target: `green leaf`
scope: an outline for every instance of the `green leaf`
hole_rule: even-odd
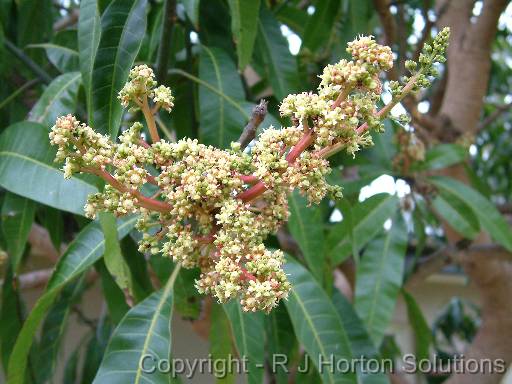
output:
[[[353,358],[348,337],[341,321],[330,299],[310,273],[296,261],[288,258],[284,268],[292,285],[288,299],[285,303],[298,339],[308,354],[315,357],[311,359],[319,371],[324,383],[356,383],[356,376],[352,373],[343,373],[336,370],[336,364],[332,369],[319,369],[319,361],[329,362],[332,357],[336,362],[340,359],[345,359],[349,361]]]
[[[133,298],[134,294],[132,276],[128,265],[124,259],[122,254],[117,231],[116,220],[113,214],[105,212],[106,213],[101,213],[99,218],[105,239],[105,247],[104,260],[106,267],[118,285],[123,291],[129,293]]]
[[[466,160],[469,154],[468,149],[456,144],[440,144],[428,150],[425,156],[425,160],[414,167],[419,170],[432,170],[445,168],[455,164],[460,163]]]
[[[367,359],[379,359],[378,351],[375,347],[361,319],[357,314],[351,303],[338,290],[334,290],[333,297],[333,303],[347,333],[352,351],[353,356],[358,358],[363,357]],[[382,373],[377,373],[373,374],[365,372],[364,367],[358,366],[357,374],[361,383],[368,384],[374,384],[389,383],[387,376]]]
[[[147,0],[128,1],[124,0],[114,0],[108,6],[101,18],[101,36],[95,58],[92,75],[92,95],[93,115],[91,120],[92,128],[104,134],[109,134],[113,139],[117,136],[122,116],[122,108],[117,97],[118,93],[124,85],[144,37],[146,26],[146,12]]]
[[[122,384],[128,383],[141,384],[146,382],[155,383],[167,383],[172,382],[171,377],[172,373],[164,373],[155,368],[160,360],[170,358],[171,350],[171,331],[170,326],[173,309],[173,286],[180,268],[176,268],[162,290],[154,293],[129,311],[115,330],[112,336],[93,384],[100,384],[104,383],[113,384],[117,383]],[[150,370],[154,367],[155,371],[151,373],[144,372],[144,370]]]
[[[355,249],[359,252],[362,248],[365,245],[381,231],[386,220],[389,219],[398,208],[398,199],[396,196],[383,193],[373,196],[355,205],[352,210],[353,237],[356,242]],[[345,220],[332,227],[327,238],[327,247],[329,255],[335,264],[338,264],[351,254],[352,248],[350,237],[350,228],[346,226],[349,224]]]
[[[315,12],[309,19],[306,25],[301,49],[306,48],[313,52],[326,45],[329,40],[341,3],[339,0],[323,0],[315,2]]]
[[[356,272],[355,307],[359,315],[365,322],[375,345],[380,345],[386,329],[392,317],[397,297],[403,280],[404,262],[407,243],[407,231],[402,218],[398,214],[393,220],[391,230],[369,243],[364,253]]]
[[[251,59],[257,32],[259,11],[260,5],[260,0],[228,0],[231,17],[231,28],[234,38],[238,55],[238,66],[240,70],[244,69]]]
[[[2,228],[7,246],[7,251],[9,255],[14,272],[17,273],[21,260],[27,239],[34,220],[35,210],[35,206],[34,202],[11,193],[5,193],[1,213],[2,223]]]
[[[275,376],[276,384],[288,384],[288,371],[298,356],[298,347],[290,319],[283,302],[277,308],[273,309],[271,313],[266,317],[267,341],[267,351],[269,360]],[[286,362],[282,357],[280,356],[286,356]],[[284,367],[280,364],[282,363],[286,366]]]
[[[57,364],[59,349],[66,329],[71,308],[83,291],[84,286],[83,281],[83,275],[76,283],[66,286],[62,291],[59,297],[48,313],[43,323],[41,332],[40,349],[38,350],[37,371],[40,372],[40,378],[41,382],[45,382],[53,376]]]
[[[123,291],[119,287],[110,273],[106,268],[104,260],[100,259],[95,264],[95,268],[98,272],[100,276],[103,295],[108,309],[108,315],[113,324],[118,324],[130,308],[126,302],[126,299]]]
[[[40,98],[31,111],[29,116],[29,120],[37,122],[49,127],[55,124],[57,117],[70,113],[74,113],[76,109],[77,96],[81,81],[81,76],[79,72],[71,72],[59,76],[53,80],[45,90]]]
[[[11,264],[9,264],[6,269],[1,292],[0,329],[0,341],[1,361],[5,371],[7,371],[8,362],[17,337],[22,327],[25,314],[24,304],[18,290],[19,282],[14,275]],[[36,381],[35,374],[30,365],[26,373],[26,377],[32,379],[26,381],[31,383]],[[32,361],[34,356],[33,353],[26,357]]]
[[[227,102],[225,98],[220,96],[215,92],[202,85],[199,89],[200,129],[199,135],[201,142],[222,148],[229,147],[230,143],[237,140],[246,124],[245,111],[237,109],[232,103]],[[200,79],[215,88],[221,93],[234,100],[244,100],[244,93],[241,81],[235,66],[231,59],[225,52],[218,48],[209,48],[203,45],[200,53],[199,74]]]
[[[211,319],[209,337],[211,357],[213,361],[220,361],[229,362],[230,357],[233,355],[232,346],[232,341],[230,325],[222,306],[216,303],[212,303],[211,312]],[[216,377],[216,383],[231,384],[235,382],[235,375],[229,370],[224,370],[214,364],[214,371],[213,373]]]
[[[80,3],[80,9],[78,27],[78,38],[79,56],[80,68],[86,96],[88,118],[89,123],[92,119],[92,78],[93,68],[100,38],[100,15],[98,7],[97,0],[82,0]]]
[[[10,384],[23,384],[24,373],[27,365],[27,357],[33,342],[37,329],[43,318],[55,300],[62,288],[93,265],[102,255],[105,247],[105,243],[101,229],[98,223],[94,222],[84,228],[70,245],[66,252],[58,261],[43,294],[38,300],[24,323],[13,350],[9,361],[7,378]],[[118,229],[120,237],[124,236],[134,227],[137,217],[131,216],[119,222]]]
[[[296,92],[299,88],[298,71],[296,58],[291,53],[286,38],[282,35],[279,22],[274,17],[272,13],[264,7],[262,7],[258,27],[258,32],[257,45],[262,54],[269,82],[277,99],[281,100],[289,94]]]
[[[43,43],[41,44],[32,44],[27,47],[30,48],[40,48],[45,50],[47,56],[49,61],[62,73],[67,72],[78,70],[78,59],[79,59],[77,51],[68,47],[60,45],[53,43]]]
[[[47,128],[38,123],[28,122],[21,122],[12,125],[3,131],[0,137],[0,185],[11,192],[61,210],[83,215],[83,207],[89,194],[98,192],[96,187],[76,177],[65,180],[62,172],[53,166],[56,149],[50,146]]]
[[[319,282],[323,281],[324,252],[324,242],[323,223],[321,215],[321,211],[319,207],[307,206],[307,199],[301,196],[296,191],[288,196],[290,215],[288,222],[289,231],[298,243],[308,266],[312,273]]]
[[[414,330],[415,342],[415,353],[417,361],[425,359],[429,359],[429,348],[432,341],[432,334],[429,326],[418,304],[412,295],[402,289],[401,292],[405,301],[409,322]]]
[[[51,0],[24,0],[16,2],[17,9],[17,14],[21,16],[16,24],[14,24],[17,29],[16,34],[18,41],[18,46],[23,49],[26,45],[37,43],[41,43],[49,40],[52,33],[52,14],[53,6]],[[44,59],[42,52],[32,52],[29,56],[38,62],[42,62]],[[11,12],[11,20],[12,18],[12,10]]]
[[[451,227],[468,239],[474,239],[478,234],[480,230],[480,227],[478,219],[469,206],[457,197],[453,195],[447,195],[444,193],[439,193],[432,202],[433,207],[437,213],[445,219]]]
[[[194,26],[197,31],[199,28],[199,8],[200,0],[184,0],[183,3],[184,9],[185,7],[185,12],[191,22]]]
[[[235,342],[240,358],[245,358],[247,363],[247,382],[250,384],[259,384],[263,382],[265,353],[264,348],[264,339],[265,335],[264,328],[264,320],[262,312],[248,313],[243,311],[239,302],[235,300],[231,301],[223,305],[226,313],[230,321],[231,327]]]
[[[512,251],[512,230],[510,226],[492,203],[480,193],[463,183],[447,177],[437,176],[429,179],[436,187],[444,192],[448,195],[457,197],[469,206],[478,218],[480,222],[481,227],[489,233],[494,240],[502,245],[510,251]]]
[[[303,35],[305,26],[306,26],[308,19],[308,15],[306,11],[285,3],[281,3],[279,7],[275,12],[275,16],[279,19],[278,20],[287,26],[292,30],[300,37]]]

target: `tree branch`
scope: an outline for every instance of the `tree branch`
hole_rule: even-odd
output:
[[[43,69],[29,57],[20,49],[9,40],[6,38],[4,38],[4,43],[8,50],[16,57],[42,81],[46,84],[48,84],[52,81],[52,77]]]
[[[253,108],[251,117],[249,121],[245,127],[238,141],[240,143],[242,150],[246,148],[249,143],[255,138],[257,129],[264,119],[267,113],[267,101],[262,99],[258,105]]]

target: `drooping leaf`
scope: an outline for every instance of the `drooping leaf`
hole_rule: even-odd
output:
[[[50,379],[53,375],[57,366],[59,350],[61,346],[61,342],[65,333],[71,308],[83,291],[83,275],[76,282],[65,287],[60,294],[55,303],[49,311],[43,323],[41,333],[40,348],[38,352],[38,356],[36,368],[40,374],[39,378],[43,382]]]
[[[100,276],[103,295],[108,309],[108,315],[113,324],[118,324],[130,308],[126,302],[125,294],[117,284],[112,276],[106,267],[103,259],[99,259],[95,264],[95,268],[98,272]]]
[[[265,318],[266,322],[267,336],[267,349],[270,369],[274,376],[277,384],[288,384],[288,373],[291,366],[298,356],[298,347],[289,316],[283,303],[281,303],[277,308],[273,309],[271,313]]]
[[[228,147],[232,141],[236,141],[240,135],[246,123],[245,112],[238,109],[231,103],[227,102],[225,97],[221,97],[216,93],[206,87],[202,86],[199,89],[200,127],[199,137],[201,142],[223,148]],[[244,94],[242,84],[234,63],[228,55],[220,49],[202,46],[200,57],[199,72],[199,76],[201,80],[209,84],[221,93],[234,100],[244,100]]]
[[[101,36],[94,62],[92,76],[92,91],[91,96],[93,109],[92,124],[93,128],[101,133],[108,134],[113,138],[117,136],[122,116],[122,109],[117,96],[127,79],[130,70],[142,43],[146,27],[146,12],[147,0],[128,1],[124,0],[114,0],[108,6],[101,18]]]
[[[231,28],[237,49],[238,57],[238,68],[242,71],[250,61],[252,56],[258,25],[258,21],[260,4],[260,0],[228,0],[231,17]]]
[[[437,176],[429,179],[437,188],[441,190],[449,196],[456,196],[472,209],[474,213],[479,219],[481,227],[489,233],[494,240],[502,245],[507,249],[512,251],[512,230],[510,226],[496,208],[494,204],[475,190],[463,183],[447,177]]]
[[[81,76],[79,72],[72,72],[61,75],[54,79],[46,89],[38,101],[32,109],[29,116],[29,120],[41,123],[47,127],[52,126],[58,117],[69,113],[74,113],[76,109],[77,94],[81,83]]]
[[[429,348],[432,342],[432,334],[429,326],[422,312],[420,307],[412,295],[402,289],[402,295],[406,304],[409,322],[413,328],[415,340],[415,354],[418,361],[425,359],[429,359]]]
[[[262,54],[270,84],[277,99],[281,100],[289,94],[297,92],[299,88],[298,73],[297,63],[295,58],[290,52],[286,38],[281,34],[280,25],[271,12],[264,7],[261,8],[260,19],[258,25],[258,33],[257,44]]]
[[[262,312],[251,313],[243,312],[241,305],[236,300],[232,300],[224,305],[224,309],[230,322],[236,346],[240,357],[247,358],[247,382],[250,384],[261,384],[263,381],[264,367],[264,338],[265,334],[264,329],[264,320]]]
[[[38,212],[38,218],[41,224],[46,228],[49,233],[52,243],[56,250],[60,250],[61,245],[64,232],[64,226],[63,213],[57,209],[47,206],[39,208]]]
[[[184,0],[183,4],[185,8],[185,12],[188,17],[193,25],[194,25],[196,29],[199,29],[199,10],[200,0]]]
[[[1,225],[7,246],[7,250],[12,266],[14,272],[17,273],[18,269],[28,236],[34,220],[35,206],[34,202],[11,193],[6,193],[3,202],[1,216],[2,220]]]
[[[8,265],[5,273],[1,292],[0,325],[0,342],[1,360],[5,373],[7,370],[8,362],[17,337],[22,327],[25,315],[25,310],[23,301],[17,288],[19,283],[13,272],[12,265]],[[35,383],[36,376],[31,366],[29,366],[26,373],[27,383]],[[34,355],[31,353],[26,358],[33,360]]]
[[[353,237],[356,243],[354,248],[359,252],[363,246],[381,231],[386,220],[389,219],[398,208],[398,200],[396,196],[382,193],[375,195],[358,204],[353,207],[352,212]],[[332,227],[327,238],[327,248],[330,256],[334,263],[339,263],[350,254],[353,248],[350,239],[350,228],[347,227],[347,222],[343,221]]]
[[[288,300],[285,303],[298,339],[310,356],[315,356],[311,359],[319,371],[324,383],[356,383],[355,373],[341,373],[335,365],[332,369],[319,369],[319,361],[329,361],[332,357],[336,362],[340,359],[352,359],[352,354],[347,333],[331,301],[325,292],[309,272],[297,262],[288,257],[284,268],[292,285]]]
[[[106,349],[102,362],[93,383],[123,384],[128,383],[141,384],[146,382],[155,383],[169,383],[173,381],[170,373],[163,373],[156,369],[158,361],[170,358],[172,341],[170,326],[173,310],[173,285],[180,268],[176,268],[163,289],[153,294],[130,310],[125,316],[115,330]],[[154,372],[148,373],[153,367],[156,368]]]
[[[52,33],[52,4],[51,0],[24,0],[16,2],[16,4],[20,16],[18,24],[16,22],[18,45],[23,48],[30,44],[41,43],[49,40]],[[44,60],[44,53],[33,51],[28,53],[31,58],[39,62]]]
[[[317,280],[321,282],[323,279],[324,253],[324,242],[323,223],[320,208],[315,206],[307,206],[307,199],[301,196],[296,190],[294,193],[290,194],[288,200],[290,212],[290,216],[288,222],[288,227],[291,233],[298,243],[309,268]]]
[[[367,247],[362,257],[356,272],[355,305],[358,314],[364,321],[375,345],[380,345],[385,331],[392,317],[399,290],[402,284],[404,267],[405,252],[407,244],[407,233],[404,221],[398,214],[393,220],[391,229],[386,233],[370,242]]]
[[[3,131],[0,137],[0,185],[11,192],[61,210],[83,215],[83,208],[88,194],[98,192],[95,186],[76,177],[65,180],[61,171],[54,167],[55,148],[50,146],[48,136],[48,129],[39,123],[27,122],[21,122],[12,125]]]
[[[309,19],[306,25],[301,49],[306,48],[312,52],[316,52],[320,48],[326,45],[330,37],[341,3],[339,0],[323,0],[315,2],[315,12]]]
[[[60,45],[53,43],[42,43],[40,44],[33,44],[28,47],[31,48],[37,48],[44,49],[49,61],[62,73],[67,72],[74,71],[78,70],[78,53],[76,50]]]
[[[90,123],[92,119],[92,76],[95,59],[100,38],[100,15],[97,2],[96,0],[82,0],[80,3],[80,9],[78,27],[78,42],[80,69],[84,86],[86,97],[88,117]]]
[[[229,321],[221,305],[212,302],[211,315],[211,322],[209,335],[210,349],[212,360],[229,361],[229,357],[233,355],[231,331]],[[235,382],[234,374],[228,370],[224,370],[214,365],[214,371],[213,373],[216,377],[216,384],[231,384]]]
[[[448,222],[451,227],[468,239],[474,239],[478,234],[480,230],[480,227],[478,219],[471,209],[471,207],[454,195],[449,195],[447,196],[443,193],[439,193],[432,202],[432,204],[436,212]]]
[[[129,268],[123,257],[119,243],[116,220],[113,214],[104,212],[100,214],[100,222],[103,232],[105,240],[105,250],[103,258],[107,269],[113,277],[118,286],[125,292],[129,293],[133,298],[134,294],[132,276]]]
[[[55,300],[62,288],[93,265],[103,255],[105,243],[99,223],[91,223],[83,229],[71,244],[65,253],[59,260],[43,294],[38,300],[24,323],[17,339],[9,361],[7,378],[10,384],[23,384],[24,373],[27,365],[27,356],[32,345],[34,336],[40,323]],[[132,216],[120,221],[118,227],[120,237],[125,236],[134,226],[137,218]]]
[[[308,18],[307,10],[297,8],[292,5],[287,5],[286,3],[282,3],[280,7],[275,11],[275,15],[279,21],[286,25],[291,29],[300,37],[303,35],[305,26],[306,26]]]
[[[366,359],[379,359],[378,351],[365,328],[364,323],[358,315],[350,302],[336,289],[333,294],[333,303],[347,333],[352,351],[354,357],[358,358],[363,357]],[[382,373],[371,374],[366,367],[358,365],[357,374],[361,383],[368,384],[382,384],[389,383],[387,376]]]

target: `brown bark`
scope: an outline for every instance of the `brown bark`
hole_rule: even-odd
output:
[[[462,134],[473,134],[477,131],[490,74],[491,46],[496,33],[498,18],[507,5],[508,0],[484,0],[481,14],[474,20],[470,20],[474,2],[469,0],[442,0],[437,3],[438,8],[445,7],[444,12],[438,23],[438,27],[451,26],[452,32],[448,54],[448,75],[445,90],[437,119],[440,123],[436,133],[439,140],[452,139]],[[504,359],[506,368],[512,361],[512,344],[508,341],[512,336],[512,308],[509,302],[512,292],[512,264],[508,259],[509,254],[499,258],[501,250],[494,249],[492,256],[489,250],[463,253],[460,259],[466,273],[479,290],[482,306],[482,324],[475,339],[465,352],[466,359]],[[453,374],[446,383],[451,384],[474,383],[484,384],[499,383],[502,377],[501,373],[487,373],[476,374],[460,373]],[[467,182],[463,166],[449,168],[445,173],[462,181]],[[447,236],[453,246],[459,239],[450,229],[446,227]],[[485,241],[485,236],[481,236],[478,240]]]

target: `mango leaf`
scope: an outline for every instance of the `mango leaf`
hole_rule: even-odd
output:
[[[282,3],[275,12],[275,16],[276,16],[278,20],[287,26],[292,30],[301,38],[308,20],[308,15],[305,9],[300,9],[291,5],[285,4],[287,3]]]
[[[125,83],[136,56],[141,46],[146,27],[146,12],[147,0],[126,1],[122,0],[114,0],[108,6],[101,18],[101,36],[94,62],[92,77],[92,97],[93,115],[91,120],[92,128],[104,134],[109,134],[113,139],[117,136],[122,116],[122,109],[117,96],[119,92]]]
[[[125,294],[117,284],[105,265],[104,259],[100,259],[95,263],[94,267],[99,274],[101,279],[101,287],[108,311],[109,318],[113,324],[118,324],[130,308],[126,302]]]
[[[258,32],[257,45],[262,54],[263,59],[269,82],[277,99],[281,100],[289,94],[295,92],[299,89],[298,72],[297,63],[295,57],[290,52],[286,38],[282,35],[279,22],[274,17],[272,13],[264,7],[262,7],[258,27]]]
[[[55,303],[49,311],[43,323],[41,333],[40,348],[38,351],[37,370],[40,374],[40,381],[44,382],[51,378],[55,371],[58,359],[59,349],[68,324],[68,320],[72,305],[75,303],[83,291],[84,285],[83,273],[76,283],[68,285],[63,289]]]
[[[35,210],[35,205],[33,201],[26,199],[14,194],[7,192],[4,196],[1,215],[2,220],[1,225],[7,246],[7,250],[14,272],[17,273],[28,236],[34,220]]]
[[[38,123],[28,122],[21,122],[12,125],[4,130],[0,136],[0,185],[11,192],[52,207],[77,214],[83,216],[83,207],[88,195],[97,192],[96,186],[76,177],[65,180],[61,171],[54,167],[55,148],[50,146],[47,128]]]
[[[339,0],[323,0],[315,2],[315,12],[309,19],[306,25],[301,49],[306,48],[313,52],[324,46],[328,43],[341,3]]]
[[[41,123],[48,127],[52,126],[58,117],[70,113],[74,113],[76,109],[77,96],[81,81],[81,76],[79,72],[70,72],[59,76],[53,80],[45,90],[42,95],[32,109],[29,115],[29,120]]]
[[[457,197],[470,207],[479,220],[481,227],[489,233],[494,240],[502,245],[510,251],[512,251],[512,230],[510,226],[492,203],[478,192],[472,188],[463,183],[447,177],[439,176],[428,178],[431,183],[448,195]]]
[[[441,169],[465,161],[469,154],[468,150],[461,145],[453,144],[445,144],[447,143],[435,146],[427,151],[425,156],[425,160],[414,167],[414,169],[421,170],[430,170]]]
[[[334,263],[337,264],[344,260],[351,253],[354,247],[359,252],[362,248],[365,245],[383,229],[384,222],[391,217],[398,207],[398,199],[396,196],[382,193],[373,196],[355,205],[352,210],[352,225],[353,237],[356,243],[353,247],[350,240],[351,236],[348,224],[345,220],[333,226],[327,238],[327,245],[328,253]]]
[[[403,289],[401,292],[405,301],[409,322],[414,330],[415,340],[415,354],[418,361],[425,359],[429,359],[429,348],[432,342],[432,333],[428,324],[418,304],[412,295]]]
[[[82,0],[80,3],[80,9],[78,27],[78,39],[79,57],[80,69],[84,86],[86,97],[88,117],[89,123],[92,118],[92,78],[93,68],[100,38],[100,15],[98,7],[97,0]]]
[[[375,347],[361,319],[357,314],[351,303],[338,290],[334,290],[333,297],[333,303],[347,333],[352,351],[354,357],[358,358],[363,357],[366,359],[379,359],[378,351]],[[361,383],[368,384],[380,384],[389,383],[387,376],[382,373],[378,373],[372,374],[365,371],[364,367],[357,365],[357,374]]]
[[[298,243],[308,266],[317,280],[321,282],[323,279],[324,253],[324,242],[323,223],[321,215],[321,211],[319,207],[307,206],[307,199],[301,196],[297,191],[289,195],[288,200],[290,212],[290,216],[288,222],[288,227],[291,233]]]
[[[93,222],[83,229],[69,246],[67,250],[57,263],[43,295],[39,298],[22,327],[13,350],[9,361],[7,377],[9,383],[16,384],[23,384],[24,374],[27,364],[27,357],[33,342],[38,327],[47,312],[64,286],[72,281],[89,268],[103,255],[105,243],[99,223]],[[134,227],[137,217],[131,216],[119,221],[118,228],[119,236],[123,237]]]
[[[40,48],[45,50],[47,56],[49,61],[62,73],[67,72],[78,70],[79,65],[78,64],[79,57],[77,51],[68,47],[60,45],[53,43],[44,43],[40,44],[32,44],[27,47],[30,48]]]
[[[257,30],[260,4],[260,0],[228,0],[231,17],[231,28],[236,46],[238,57],[238,68],[242,71],[250,61],[252,56]]]
[[[473,239],[477,236],[480,230],[480,227],[478,219],[469,206],[457,197],[453,195],[447,195],[444,193],[440,193],[435,198],[432,203],[434,210],[444,219],[445,219],[450,226],[466,238]]]
[[[319,362],[328,362],[332,358],[335,362],[341,359],[346,359],[350,361],[353,357],[347,333],[330,299],[312,275],[303,267],[303,266],[289,257],[284,267],[292,286],[288,299],[285,304],[291,319],[295,333],[299,341],[310,356],[314,356],[312,360],[315,366],[319,370],[323,383],[357,383],[355,373],[343,373],[337,370],[337,364],[331,369],[319,369]]]
[[[199,29],[199,8],[200,0],[186,0],[182,2],[185,9],[185,12],[189,19],[196,29]]]
[[[266,322],[267,338],[267,349],[269,362],[277,384],[288,384],[288,371],[298,356],[298,347],[291,322],[283,302],[277,308],[273,309],[271,313],[265,318]]]
[[[16,1],[17,15],[22,15],[14,26],[18,28],[16,32],[18,47],[24,47],[30,44],[41,43],[49,40],[52,34],[52,23],[53,17],[52,13],[53,9],[51,0],[26,0],[17,2]],[[44,61],[44,54],[41,52],[30,52],[30,57],[38,63]],[[12,8],[10,13],[12,15]]]
[[[387,232],[369,243],[357,268],[356,273],[355,304],[356,311],[364,321],[375,344],[380,345],[386,329],[392,317],[397,297],[403,280],[404,262],[407,243],[407,231],[402,218],[398,214],[393,220],[391,229]]]
[[[243,312],[240,303],[236,300],[233,300],[223,305],[230,322],[232,331],[237,349],[240,357],[247,359],[247,382],[250,384],[260,384],[263,382],[264,368],[264,339],[265,335],[264,328],[264,320],[262,312],[251,313]]]
[[[132,276],[128,265],[124,259],[120,247],[116,225],[116,220],[113,214],[105,212],[100,214],[99,218],[105,239],[105,251],[103,259],[108,270],[113,277],[118,286],[125,292],[129,293],[133,298],[134,294]]]
[[[209,336],[210,350],[212,360],[229,361],[230,356],[233,356],[231,331],[229,321],[224,311],[222,306],[216,303],[212,303],[211,312],[211,319]],[[214,371],[213,373],[216,377],[216,383],[233,384],[235,381],[234,373],[229,370],[222,370],[214,364]]]
[[[162,290],[156,292],[134,307],[128,312],[115,330],[112,336],[93,384],[100,384],[104,383],[113,384],[117,383],[121,384],[130,383],[139,384],[147,382],[154,383],[168,383],[173,381],[170,373],[164,373],[155,368],[157,363],[163,359],[169,359],[171,352],[171,331],[170,326],[173,310],[173,286],[180,268],[176,268]],[[156,371],[149,373],[144,371],[150,370],[154,367]]]
[[[223,148],[228,147],[232,141],[236,141],[240,135],[246,123],[245,111],[237,108],[217,93],[223,94],[234,100],[244,100],[244,93],[241,81],[235,66],[231,59],[225,52],[218,48],[209,48],[202,45],[199,67],[199,79],[216,89],[218,93],[205,86],[199,87],[200,129],[199,136],[201,142]]]
[[[5,373],[7,370],[8,362],[17,337],[22,327],[25,314],[25,308],[18,289],[19,283],[13,272],[12,265],[8,263],[3,281],[1,293],[0,312],[0,342],[1,360]],[[30,364],[26,373],[27,383],[36,383],[36,374]],[[27,358],[33,362],[34,358],[33,350]]]

